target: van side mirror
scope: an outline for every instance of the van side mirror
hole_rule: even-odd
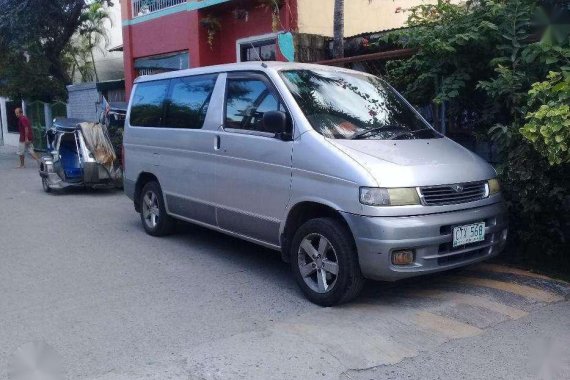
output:
[[[271,133],[275,133],[275,136],[284,140],[291,140],[291,135],[289,125],[290,124],[287,116],[284,112],[280,111],[269,111],[264,113],[262,121],[263,122],[264,130]]]

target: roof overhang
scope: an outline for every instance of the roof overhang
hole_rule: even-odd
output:
[[[123,79],[119,80],[114,80],[99,82],[96,83],[96,87],[99,92],[121,89],[125,89],[125,81],[126,80]]]

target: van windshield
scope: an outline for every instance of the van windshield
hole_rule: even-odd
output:
[[[340,139],[370,139],[379,140],[426,139],[442,137],[426,123],[392,88],[376,77],[357,73],[335,72],[327,70],[309,69],[303,70],[283,70],[281,75],[290,91],[314,129],[327,138]]]

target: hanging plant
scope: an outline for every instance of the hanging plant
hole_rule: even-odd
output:
[[[232,11],[232,12],[234,19],[238,20],[247,21],[248,17],[248,13],[247,10],[239,8],[237,8]]]
[[[284,1],[282,0],[257,0],[259,6],[266,9],[271,11],[272,15],[272,29],[274,33],[280,30],[281,23],[280,16],[280,9],[283,5]]]
[[[201,25],[206,28],[208,35],[208,39],[207,41],[211,49],[213,49],[213,44],[216,33],[221,30],[221,23],[218,18],[211,15],[208,15],[200,20]]]

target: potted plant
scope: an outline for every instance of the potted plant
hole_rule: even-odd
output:
[[[259,6],[266,9],[271,11],[272,15],[272,30],[275,32],[281,29],[280,10],[283,5],[284,1],[282,0],[257,0]]]
[[[200,20],[200,25],[207,29],[208,37],[208,43],[211,49],[213,48],[213,44],[216,33],[221,29],[221,24],[220,20],[216,17],[212,15],[208,15]]]

